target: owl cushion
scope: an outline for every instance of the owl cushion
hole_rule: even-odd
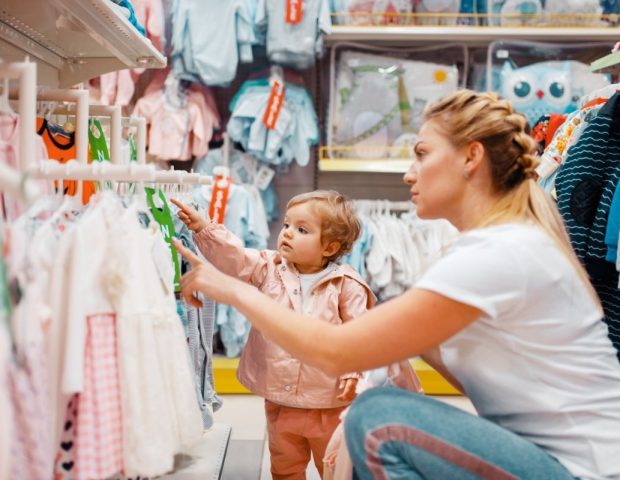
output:
[[[543,115],[554,113],[568,113],[577,109],[579,98],[586,93],[609,83],[606,76],[589,72],[588,66],[580,62],[574,61],[546,61],[515,69],[509,62],[504,63],[500,76],[500,95],[511,102],[516,110],[527,116],[531,126]]]

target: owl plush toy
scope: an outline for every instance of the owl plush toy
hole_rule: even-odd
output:
[[[515,109],[527,116],[531,126],[544,114],[555,113],[564,113],[571,109],[572,100],[571,83],[571,70],[569,61],[551,61],[542,62],[520,68],[514,69],[509,62],[505,63],[501,72],[501,84],[500,95],[510,101]]]
[[[578,61],[548,61],[533,64],[525,67],[515,69],[509,62],[505,63],[500,74],[500,95],[510,101],[516,110],[526,115],[532,126],[542,115],[554,113],[570,113],[578,108],[580,97],[593,90],[609,85],[609,79],[606,75],[590,72],[588,66]]]

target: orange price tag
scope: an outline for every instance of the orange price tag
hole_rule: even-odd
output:
[[[219,224],[224,223],[225,214],[230,187],[232,182],[231,177],[216,176],[214,178],[214,182],[211,199],[209,207],[209,216],[211,220]]]
[[[271,90],[268,102],[263,118],[263,124],[269,129],[274,129],[278,119],[284,98],[285,89],[283,83],[274,80]]]
[[[286,0],[286,11],[285,22],[288,24],[297,24],[301,22],[303,17],[303,0]]]

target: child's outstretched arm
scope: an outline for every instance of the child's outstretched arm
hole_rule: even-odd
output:
[[[241,240],[231,232],[223,225],[212,222],[204,217],[192,207],[185,205],[177,200],[169,200],[180,209],[177,214],[193,233],[196,245],[204,257],[218,269],[230,275],[257,286],[261,284],[266,276],[268,259],[266,253],[255,249],[245,248]]]

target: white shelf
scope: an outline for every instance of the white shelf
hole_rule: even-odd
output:
[[[393,43],[414,42],[424,43],[439,42],[456,42],[468,44],[481,43],[488,43],[495,40],[528,40],[565,42],[586,41],[607,41],[615,43],[620,39],[620,27],[593,28],[579,27],[564,28],[554,27],[498,27],[452,26],[358,26],[334,25],[330,34],[325,37],[326,43],[331,44],[342,41],[356,41]]]
[[[114,8],[110,0],[2,0],[0,7],[0,58],[4,61],[23,61],[26,55],[38,64],[38,85],[64,88],[108,72],[129,68],[163,68],[166,64],[166,58],[121,15]]]

